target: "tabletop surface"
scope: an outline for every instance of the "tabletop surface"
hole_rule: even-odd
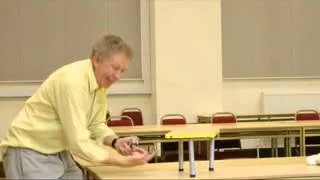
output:
[[[305,163],[305,157],[287,157],[283,158],[271,158],[249,159],[216,160],[214,166],[216,171],[212,172],[208,172],[208,161],[196,161],[196,171],[197,175],[196,178],[203,179],[264,179],[279,178],[302,177],[320,177],[320,166],[307,166]],[[184,163],[185,172],[178,172],[178,162],[166,163],[148,164],[140,166],[128,168],[109,166],[97,166],[89,167],[89,170],[101,179],[182,179],[189,178],[189,169],[188,162]]]
[[[164,134],[171,131],[171,130],[183,127],[188,126],[188,124],[184,125],[152,125],[134,126],[128,126],[110,127],[110,128],[114,130],[117,134],[130,133],[146,133],[144,132],[164,133]]]

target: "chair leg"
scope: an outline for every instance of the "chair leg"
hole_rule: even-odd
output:
[[[258,158],[260,158],[260,148],[259,144],[256,148],[256,153],[257,151],[256,156]]]

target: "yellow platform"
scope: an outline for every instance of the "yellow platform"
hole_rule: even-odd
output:
[[[219,133],[219,128],[216,127],[211,124],[197,124],[197,125],[182,127],[184,128],[175,129],[170,132],[166,134],[165,133],[165,138],[172,139],[187,139],[206,138],[212,138],[216,137]]]

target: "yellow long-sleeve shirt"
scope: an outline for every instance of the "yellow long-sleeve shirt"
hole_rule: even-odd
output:
[[[100,161],[108,158],[108,152],[97,142],[101,142],[105,136],[115,135],[113,131],[105,125],[105,119],[107,110],[106,99],[106,90],[103,88],[99,88],[93,71],[91,60],[87,59],[69,64],[62,67],[57,70],[48,77],[40,87],[25,103],[22,109],[13,121],[4,139],[0,144],[1,155],[4,155],[8,146],[29,148],[45,154],[50,154],[59,152],[65,150],[69,150],[76,156],[92,161]]]

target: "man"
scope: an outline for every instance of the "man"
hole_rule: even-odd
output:
[[[24,106],[12,123],[6,135],[5,139],[1,142],[0,147],[3,156],[5,172],[8,179],[39,179],[43,178],[54,179],[83,179],[82,173],[71,157],[70,152],[76,156],[94,162],[110,164],[122,166],[132,166],[147,163],[154,155],[154,153],[150,154],[141,148],[128,146],[128,142],[131,138],[118,138],[111,129],[105,125],[105,120],[107,112],[106,95],[106,89],[116,82],[127,69],[132,57],[132,50],[120,37],[113,35],[106,35],[95,44],[92,49],[91,58],[66,65],[52,73],[44,82],[36,92],[26,101]],[[103,145],[109,146],[114,148],[120,153],[111,156],[109,152]]]

